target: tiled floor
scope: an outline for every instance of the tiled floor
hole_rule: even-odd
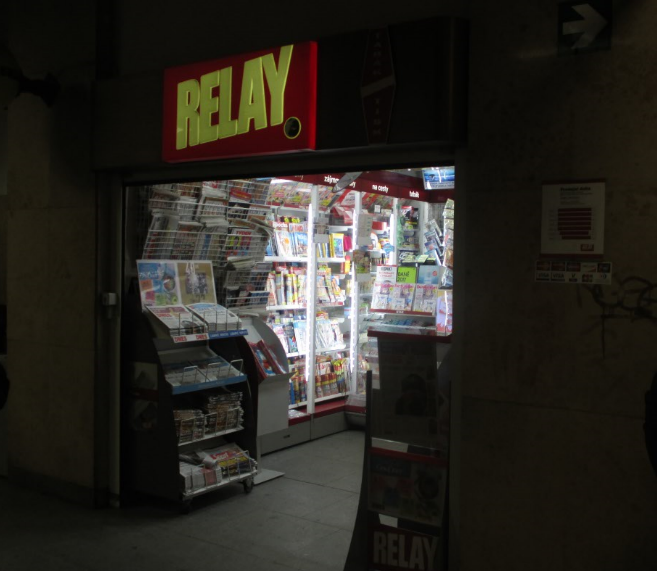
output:
[[[262,467],[285,472],[284,476],[256,486],[251,494],[245,495],[240,485],[231,485],[194,500],[192,514],[180,515],[173,507],[150,503],[123,509],[90,510],[14,486],[0,478],[0,570],[15,571],[42,569],[46,571],[92,570],[187,571],[209,570],[234,571],[342,571],[349,547],[355,520],[361,482],[364,435],[363,431],[347,431],[262,457]]]

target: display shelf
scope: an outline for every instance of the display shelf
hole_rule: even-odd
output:
[[[247,375],[239,375],[233,377],[200,383],[185,385],[172,385],[172,394],[176,395],[200,391],[243,382],[247,380]]]
[[[345,263],[346,259],[347,258],[337,258],[327,257],[323,257],[321,258],[317,258],[317,263]]]
[[[193,498],[207,493],[232,483],[238,483],[245,482],[255,476],[257,472],[257,466],[255,461],[249,457],[250,470],[239,474],[235,476],[230,476],[223,478],[215,484],[191,491],[184,491],[182,494],[183,500],[187,501]],[[248,454],[248,450],[244,452]]]
[[[203,437],[195,439],[185,442],[178,442],[179,449],[191,445],[196,445],[201,442],[207,441],[218,437],[233,433],[238,432],[245,428],[242,426],[236,426],[238,427],[228,429],[205,435]]]
[[[308,263],[308,257],[275,256],[265,256],[264,259],[265,262],[277,262],[298,263]]]
[[[316,355],[323,354],[329,354],[335,352],[349,351],[346,344],[342,344],[344,345],[328,348],[316,348],[315,353]],[[304,356],[308,354],[304,352],[294,352],[290,353],[285,353],[288,358]]]
[[[348,232],[352,230],[352,226],[346,225],[337,225],[329,224],[329,229],[336,232]]]
[[[265,308],[269,311],[299,310],[306,310],[308,306],[290,305],[277,305],[273,306],[268,306]],[[332,303],[326,303],[316,304],[317,309],[318,308],[344,307],[344,302],[336,302]]]
[[[337,393],[339,394],[325,396],[321,397],[316,397],[314,402],[317,403],[332,401],[337,399],[346,397],[348,393]],[[288,409],[297,409],[303,407],[307,405],[307,400],[302,402],[288,405]]]
[[[246,334],[246,329],[240,329],[238,330],[216,331],[202,333],[185,335],[171,336],[171,340],[176,344],[200,341],[205,341],[217,339],[221,339],[235,337],[240,337]]]
[[[239,337],[243,336],[247,334],[247,329],[237,329],[239,330],[217,331],[213,331],[209,332],[209,337],[211,340],[216,339],[221,339],[235,337]]]
[[[370,308],[370,312],[375,313],[382,313],[399,315],[406,316],[420,316],[433,317],[433,314],[429,312],[419,312],[399,310],[376,309]]]

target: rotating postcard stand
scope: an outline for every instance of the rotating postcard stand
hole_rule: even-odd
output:
[[[376,338],[381,357],[380,378],[373,378],[371,370],[367,374],[367,404],[365,459],[359,506],[345,571],[376,571],[423,570],[440,571],[446,569],[447,555],[447,495],[449,427],[449,377],[447,357],[450,349],[450,338],[425,335],[410,335],[370,330],[369,335]]]

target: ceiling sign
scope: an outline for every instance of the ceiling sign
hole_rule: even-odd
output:
[[[612,0],[590,0],[589,2],[573,1],[563,2],[558,5],[558,55],[571,55],[600,50],[607,50],[611,48],[612,25]]]

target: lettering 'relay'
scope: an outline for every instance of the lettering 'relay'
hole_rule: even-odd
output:
[[[258,130],[284,123],[285,93],[294,45],[281,47],[278,62],[271,53],[245,61],[243,65],[243,74],[237,118],[232,117],[232,93],[233,67],[230,66],[204,74],[199,79],[188,79],[177,84],[177,92],[176,151],[185,148],[247,133],[252,129]],[[270,95],[270,104],[268,110],[265,90],[265,83]],[[216,115],[218,122],[212,119]]]

